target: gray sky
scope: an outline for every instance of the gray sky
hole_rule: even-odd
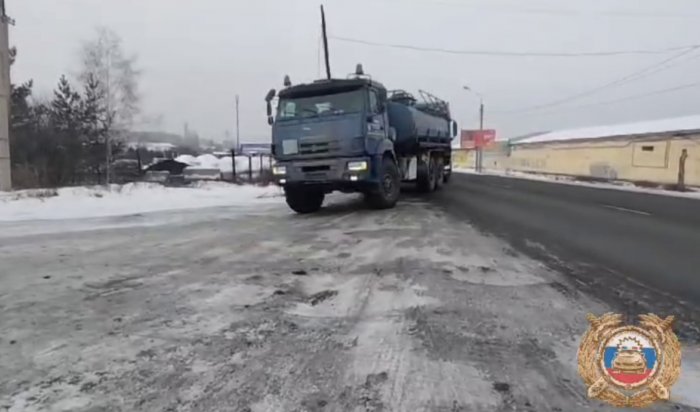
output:
[[[76,0],[7,0],[8,13],[18,22],[11,30],[11,43],[19,48],[19,59],[13,70],[13,81],[34,79],[38,94],[48,94],[62,73],[74,73],[78,67],[78,53],[82,41],[93,36],[96,25],[109,26],[123,38],[125,51],[139,55],[144,114],[150,117],[162,115],[161,129],[181,133],[185,121],[203,137],[222,139],[226,130],[235,131],[234,95],[241,95],[241,141],[268,141],[270,132],[265,120],[263,96],[270,87],[280,88],[284,74],[289,74],[294,82],[311,81],[319,75],[319,0]],[[390,88],[425,89],[449,101],[461,128],[477,128],[478,98],[461,89],[465,83],[485,95],[487,127],[496,128],[501,137],[511,137],[536,131],[700,113],[700,87],[607,105],[594,104],[700,81],[700,49],[669,63],[668,68],[641,79],[570,102],[566,106],[586,106],[578,109],[559,107],[524,113],[497,113],[546,103],[593,89],[673,56],[674,53],[596,57],[497,57],[420,52],[330,41],[333,75],[343,78],[359,61],[372,76]],[[693,0],[423,0],[325,0],[330,35],[387,43],[462,50],[569,52],[665,48],[700,43],[700,2]]]

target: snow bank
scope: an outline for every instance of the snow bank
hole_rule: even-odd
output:
[[[189,155],[180,155],[175,158],[176,161],[186,164],[190,166],[194,166],[198,164],[197,162],[197,158],[195,156]]]
[[[572,176],[567,176],[531,173],[508,170],[485,170],[480,173],[474,171],[474,169],[456,168],[452,168],[455,173],[491,175],[532,180],[547,181],[557,183],[597,188],[606,189],[611,189],[652,194],[687,198],[700,199],[700,191],[682,192],[667,190],[660,188],[647,188],[636,186],[633,183],[621,181],[607,182],[589,182],[577,180]]]
[[[113,184],[109,189],[103,186],[62,188],[55,190],[27,190],[0,194],[0,221],[11,221],[53,219],[71,219],[127,215],[169,210],[201,208],[219,206],[241,206],[265,203],[278,203],[282,194],[281,189],[276,186],[263,187],[234,185],[222,182],[204,182],[192,187],[173,188],[151,183],[132,183],[121,186]]]
[[[217,169],[223,172],[232,172],[233,168],[232,156],[227,156],[219,158],[211,154],[199,155],[201,156],[181,155],[174,160],[188,165],[188,169]],[[260,156],[252,156],[250,161],[252,164],[253,173],[260,171],[261,167],[265,170],[270,169],[270,159],[266,156],[262,156],[262,163]],[[246,156],[236,156],[236,168],[237,172],[247,172],[249,169],[249,158]]]

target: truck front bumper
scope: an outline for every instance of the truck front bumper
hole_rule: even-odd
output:
[[[369,157],[355,157],[351,158],[342,158],[284,161],[277,162],[273,170],[277,182],[282,186],[320,186],[327,192],[336,190],[347,191],[360,191],[377,183],[372,172],[373,163]],[[366,168],[358,167],[363,161]]]

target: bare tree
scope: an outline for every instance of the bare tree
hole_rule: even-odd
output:
[[[97,29],[96,37],[92,40],[84,43],[82,49],[82,65],[79,75],[80,80],[85,84],[92,80],[96,80],[101,89],[99,95],[101,100],[100,104],[104,110],[103,128],[106,138],[106,180],[108,184],[111,180],[112,140],[119,138],[119,134],[132,128],[134,117],[139,113],[139,103],[138,82],[140,73],[135,67],[137,58],[133,55],[127,56],[124,52],[121,39],[112,29],[101,27]]]

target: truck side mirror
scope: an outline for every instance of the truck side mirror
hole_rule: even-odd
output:
[[[274,97],[275,97],[276,93],[275,89],[271,89],[267,94],[265,97],[268,121],[268,124],[271,125],[273,124],[272,111],[272,107],[271,102]]]
[[[457,136],[458,134],[458,127],[457,122],[453,120],[454,121],[451,121],[452,136],[453,138]]]

